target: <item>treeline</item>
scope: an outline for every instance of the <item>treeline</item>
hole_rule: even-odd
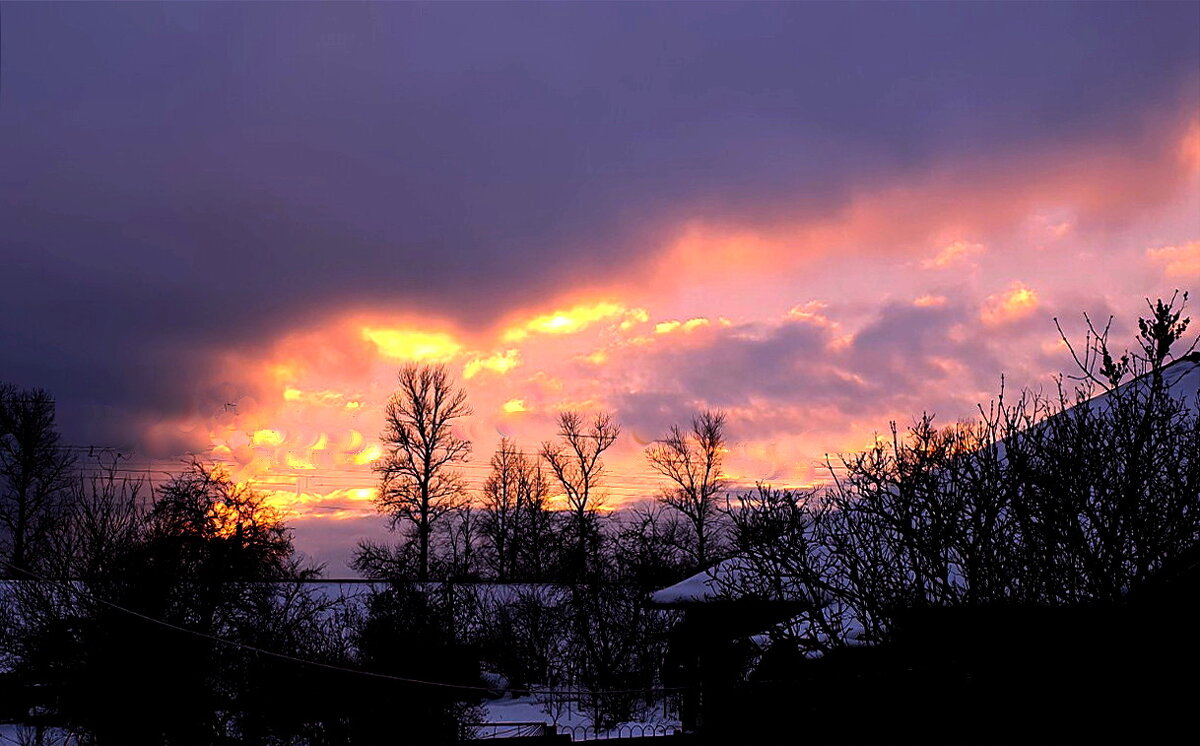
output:
[[[156,489],[125,468],[120,454],[79,452],[62,444],[54,424],[54,402],[46,392],[4,386],[0,405],[0,722],[24,723],[32,742],[53,743],[57,737],[98,744],[255,743],[351,744],[393,739],[400,733],[419,742],[451,742],[482,717],[477,704],[506,690],[557,692],[542,697],[552,712],[571,703],[601,729],[662,705],[661,671],[672,614],[646,606],[645,592],[694,568],[685,531],[664,506],[650,506],[616,518],[597,512],[604,449],[605,418],[584,427],[577,415],[563,415],[564,429],[577,428],[581,436],[535,460],[505,441],[493,459],[493,472],[475,506],[449,487],[456,477],[443,471],[412,493],[452,497],[454,505],[428,499],[426,569],[420,570],[421,541],[360,549],[358,565],[381,582],[349,590],[316,582],[323,570],[296,553],[289,528],[254,489],[199,461]],[[549,477],[574,483],[570,511],[548,508],[553,483]],[[452,582],[490,577],[509,583],[493,586]],[[404,495],[393,479],[391,499]]]
[[[483,718],[477,705],[508,690],[550,692],[540,698],[551,708],[580,708],[601,729],[663,704],[660,675],[672,614],[646,607],[644,587],[620,582],[561,585],[385,581],[365,587],[317,583],[321,569],[296,554],[289,529],[255,491],[198,462],[148,495],[145,483],[111,468],[85,479],[68,480],[54,505],[53,525],[16,565],[8,544],[2,560],[8,578],[0,584],[0,722],[24,723],[31,742],[115,744],[362,744],[405,737],[419,743],[454,742]]]
[[[527,453],[510,438],[503,438],[490,459],[490,472],[480,490],[470,490],[458,467],[468,460],[473,444],[457,435],[456,424],[472,413],[463,390],[455,385],[444,366],[409,364],[399,371],[397,389],[387,404],[383,455],[374,468],[381,478],[377,506],[401,538],[396,544],[361,543],[353,565],[367,577],[417,580],[494,580],[500,582],[631,582],[645,586],[674,580],[703,568],[729,548],[720,506],[726,416],[713,410],[698,413],[687,430],[677,425],[644,452],[649,466],[665,478],[660,494],[635,508],[611,515],[599,511],[605,499],[605,452],[616,442],[621,430],[613,414],[602,412],[589,417],[578,411],[564,411],[557,416],[558,437]]]

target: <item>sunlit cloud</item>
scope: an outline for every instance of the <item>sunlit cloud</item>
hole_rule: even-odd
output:
[[[264,497],[265,504],[275,510],[284,518],[292,521],[309,519],[330,520],[350,520],[374,514],[371,504],[378,491],[373,487],[347,488],[334,489],[327,492],[315,492],[306,490],[266,488],[259,487],[259,491]]]
[[[368,465],[379,459],[383,455],[382,446],[376,442],[364,448],[361,452],[350,455],[350,462],[356,465]]]
[[[1184,244],[1147,249],[1146,254],[1151,262],[1162,267],[1164,274],[1169,278],[1200,278],[1200,241],[1191,241]]]
[[[647,323],[649,319],[649,314],[645,308],[635,308],[627,311],[624,318],[619,325],[619,329],[623,330],[628,330],[639,324]]]
[[[488,371],[500,374],[506,373],[520,364],[520,352],[516,349],[510,349],[503,352],[484,357],[477,357],[467,362],[463,370],[463,378],[468,379],[473,378],[481,372]]]
[[[292,469],[310,470],[316,468],[316,465],[304,457],[292,452],[285,453],[285,463],[287,468]]]
[[[644,284],[659,291],[701,283],[729,285],[744,277],[748,285],[776,275],[801,276],[835,261],[847,273],[857,260],[879,264],[896,257],[918,269],[948,273],[1005,261],[994,238],[1015,239],[1014,230],[1036,226],[1037,240],[1079,240],[1131,220],[1176,198],[1193,184],[1197,169],[1180,154],[1193,136],[1174,121],[1163,134],[1163,144],[1152,152],[1136,152],[1093,142],[1064,143],[1052,150],[1032,151],[997,164],[982,156],[931,169],[902,184],[865,182],[837,206],[803,217],[750,223],[694,221],[684,223],[662,251],[638,268]]]
[[[986,248],[981,244],[958,240],[943,247],[933,256],[922,261],[921,266],[927,269],[944,269],[954,266],[963,264],[969,257],[983,253]]]
[[[655,334],[667,334],[678,331],[685,333],[691,332],[702,327],[709,326],[711,322],[706,318],[698,317],[685,320],[686,321],[672,320],[657,323],[654,328]]]
[[[341,392],[330,390],[304,391],[292,386],[285,386],[283,390],[283,399],[290,402],[303,402],[321,406],[349,406],[356,403],[352,401],[346,402],[346,395]]]
[[[980,317],[984,324],[991,326],[997,326],[1020,320],[1028,317],[1038,308],[1039,300],[1037,292],[1020,282],[1016,282],[1005,291],[990,296],[985,300],[980,312]]]
[[[925,294],[914,299],[913,304],[918,307],[937,307],[944,306],[947,302],[947,297],[940,295]]]
[[[820,326],[830,326],[832,323],[825,314],[829,304],[822,301],[812,300],[801,304],[798,304],[789,309],[787,316],[791,319]]]
[[[628,310],[619,304],[610,302],[599,302],[591,304],[578,305],[568,309],[555,311],[533,317],[522,324],[509,329],[503,334],[506,341],[519,341],[531,333],[557,335],[578,333],[596,322],[622,316]]]
[[[277,446],[283,443],[284,437],[279,431],[270,429],[259,430],[254,432],[252,441],[255,446]]]
[[[365,327],[361,330],[363,338],[375,344],[379,353],[387,358],[423,362],[446,362],[452,359],[462,351],[463,346],[447,333],[402,329],[380,329]]]
[[[527,411],[524,399],[510,399],[503,404],[502,411],[506,414],[518,413]]]

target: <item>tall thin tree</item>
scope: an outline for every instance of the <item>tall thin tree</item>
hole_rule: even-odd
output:
[[[574,411],[563,411],[558,418],[560,442],[544,442],[540,453],[562,489],[570,509],[575,542],[572,572],[580,576],[587,572],[588,546],[593,515],[599,498],[597,491],[603,472],[602,454],[614,444],[620,432],[620,427],[611,414],[603,412],[596,414],[589,426],[582,415]]]
[[[511,439],[503,437],[491,460],[491,471],[483,486],[483,499],[486,510],[483,532],[491,546],[491,558],[496,578],[502,582],[508,579],[514,568],[517,548],[515,539],[520,505],[520,483],[522,474],[526,466],[525,459]]]
[[[418,575],[421,582],[429,579],[430,539],[435,522],[462,502],[465,494],[465,484],[461,473],[453,467],[468,460],[472,443],[453,432],[456,422],[472,413],[463,390],[455,385],[443,365],[408,364],[399,371],[397,388],[387,404],[385,428],[381,436],[386,451],[374,468],[381,478],[377,506],[379,510],[389,515],[389,527],[393,530],[406,521],[414,526],[418,545]]]
[[[721,475],[725,445],[725,431],[726,415],[718,411],[705,410],[693,417],[690,431],[685,431],[678,425],[672,425],[666,437],[647,447],[645,454],[652,469],[672,482],[671,486],[663,490],[659,501],[684,515],[691,524],[694,534],[693,558],[698,568],[708,564],[717,510],[717,497],[724,485]]]

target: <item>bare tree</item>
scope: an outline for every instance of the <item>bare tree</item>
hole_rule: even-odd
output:
[[[39,553],[45,553],[56,520],[60,517],[62,498],[68,487],[73,460],[68,452],[60,446],[60,437],[55,427],[55,407],[53,399],[43,390],[22,390],[6,384],[0,386],[0,533],[0,542],[12,565],[23,569],[37,563]]]
[[[435,559],[439,577],[449,580],[464,580],[478,576],[479,562],[476,555],[483,533],[483,525],[486,515],[485,511],[469,502],[463,502],[450,512],[437,526],[439,537]]]
[[[503,438],[491,460],[491,471],[483,486],[482,532],[489,546],[489,560],[494,576],[503,583],[516,575],[541,575],[539,565],[547,565],[546,544],[551,529],[550,517],[545,505],[549,486],[538,462],[530,459],[509,438]]]
[[[545,580],[556,559],[558,523],[555,512],[548,509],[547,502],[550,495],[550,485],[539,461],[523,457],[518,464],[517,485],[516,518],[513,543],[514,555],[513,572],[524,580]]]
[[[563,490],[569,506],[575,539],[573,570],[579,575],[586,574],[589,538],[593,533],[592,519],[600,496],[596,492],[603,473],[602,455],[617,439],[621,429],[610,413],[598,413],[588,427],[580,413],[573,411],[563,411],[558,417],[560,443],[544,442],[540,453]]]
[[[684,431],[679,425],[672,425],[666,437],[647,448],[646,457],[652,469],[670,480],[674,485],[663,490],[660,501],[684,515],[691,524],[694,534],[693,559],[697,568],[708,565],[714,525],[718,512],[717,497],[723,487],[721,471],[725,446],[725,413],[707,410],[693,417],[690,431]]]
[[[1026,429],[1023,437],[1030,445],[1023,472],[1014,472],[1022,492],[1036,498],[1013,505],[1027,547],[1054,560],[1046,564],[1057,571],[1043,583],[1043,593],[1053,600],[1083,598],[1115,599],[1152,578],[1157,571],[1200,540],[1200,419],[1197,415],[1194,382],[1196,337],[1176,356],[1173,346],[1185,340],[1189,319],[1182,316],[1189,296],[1177,293],[1167,301],[1147,302],[1151,314],[1138,320],[1137,349],[1116,356],[1110,351],[1107,330],[1097,333],[1089,320],[1083,355],[1074,355],[1081,374],[1073,377],[1090,385],[1068,394],[1060,390],[1056,408],[1061,411]],[[1107,389],[1102,397],[1092,400],[1091,383]]]
[[[429,576],[429,544],[434,523],[462,502],[465,491],[462,475],[453,467],[466,461],[470,454],[471,442],[454,434],[453,427],[456,421],[471,414],[464,390],[455,387],[443,365],[431,366],[409,364],[399,371],[397,389],[387,404],[385,429],[381,437],[386,451],[375,467],[381,478],[377,507],[390,516],[390,527],[393,531],[403,522],[410,522],[415,528],[418,545],[418,579],[425,582]]]
[[[490,544],[492,568],[497,579],[503,582],[508,579],[515,563],[516,544],[514,538],[518,509],[520,475],[525,463],[514,442],[508,438],[503,437],[491,460],[491,471],[483,486],[483,505],[487,511],[484,518],[483,532]]]
[[[609,533],[609,549],[617,578],[644,588],[664,587],[691,573],[693,567],[688,534],[689,528],[679,515],[658,503],[647,503],[614,514]]]
[[[145,477],[123,475],[120,468],[127,455],[102,453],[95,461],[90,476],[79,474],[71,483],[63,521],[53,535],[53,546],[47,566],[53,576],[93,579],[113,574],[115,564],[142,540],[146,531],[148,504],[143,492],[148,490]]]

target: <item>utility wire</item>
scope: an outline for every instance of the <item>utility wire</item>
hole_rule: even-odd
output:
[[[73,585],[44,577],[28,569],[17,566],[0,558],[0,563],[13,571],[22,573],[35,580],[68,590],[82,598],[161,627],[260,655],[331,671],[420,686],[493,694],[496,688],[457,684],[404,677],[364,670],[350,668],[293,656],[181,626],[139,612],[97,597]],[[650,692],[682,691],[694,687],[664,687],[660,688],[592,691],[564,690],[504,689],[512,694],[571,696],[586,694],[591,696],[625,694],[644,694]]]

